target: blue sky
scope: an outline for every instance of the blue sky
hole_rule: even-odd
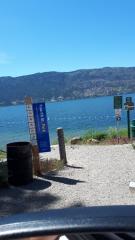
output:
[[[86,69],[103,67],[108,66],[112,67],[116,66],[135,66],[135,0],[0,0],[0,76],[16,76],[30,74],[38,72],[55,71],[72,71],[78,69]]]

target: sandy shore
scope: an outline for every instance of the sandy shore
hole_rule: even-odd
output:
[[[25,186],[17,187],[11,187],[8,189],[0,189],[0,215],[2,216],[20,212],[40,211],[52,208],[59,208],[79,206],[109,205],[135,204],[135,190],[129,188],[130,181],[135,181],[135,151],[130,144],[126,145],[108,145],[104,146],[96,145],[66,146],[68,165],[62,171],[46,174],[41,178],[37,178],[31,183]],[[58,146],[53,146],[51,153],[41,154],[41,158],[59,158]]]

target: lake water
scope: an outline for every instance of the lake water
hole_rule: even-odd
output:
[[[93,131],[96,130],[103,130],[109,127],[115,127],[116,124],[114,115],[113,102],[113,96],[107,97],[101,97],[85,99],[77,100],[72,100],[68,101],[47,103],[46,106],[48,121],[51,142],[57,138],[56,133],[56,129],[59,127],[64,127],[65,137],[69,137],[76,136],[80,135],[89,130]],[[10,142],[16,141],[20,141],[29,140],[29,134],[27,120],[27,116],[25,106],[22,105],[18,106],[14,106],[0,107],[0,149],[5,148],[6,144]],[[124,109],[122,112],[122,118],[120,122],[120,127],[126,127],[126,112]],[[134,103],[135,101],[135,94],[128,95],[123,95],[124,101],[126,96],[132,96]],[[131,118],[135,120],[135,112],[131,110]]]

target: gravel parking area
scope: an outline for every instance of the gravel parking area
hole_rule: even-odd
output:
[[[25,186],[15,187],[11,187],[7,189],[0,189],[0,216],[9,215],[15,213],[36,211],[40,211],[52,208],[76,207],[83,206],[106,205],[112,205],[135,204],[135,190],[128,187],[130,182],[131,181],[135,181],[135,151],[129,143],[124,145],[84,145],[66,146],[68,165],[63,170],[43,175],[43,178],[35,178],[33,182]],[[53,146],[51,153],[41,154],[41,158],[47,157],[50,158],[59,158],[58,146]]]

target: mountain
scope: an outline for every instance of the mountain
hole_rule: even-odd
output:
[[[30,96],[34,99],[39,101],[44,98],[48,101],[48,100],[52,100],[72,99],[89,97],[94,96],[99,96],[119,94],[126,93],[131,93],[135,92],[135,67],[113,67],[115,68],[108,67],[98,69],[85,69],[69,72],[49,72],[39,73],[28,75],[16,77],[0,77],[0,104],[3,105],[14,104],[19,103],[23,103],[25,96]]]

